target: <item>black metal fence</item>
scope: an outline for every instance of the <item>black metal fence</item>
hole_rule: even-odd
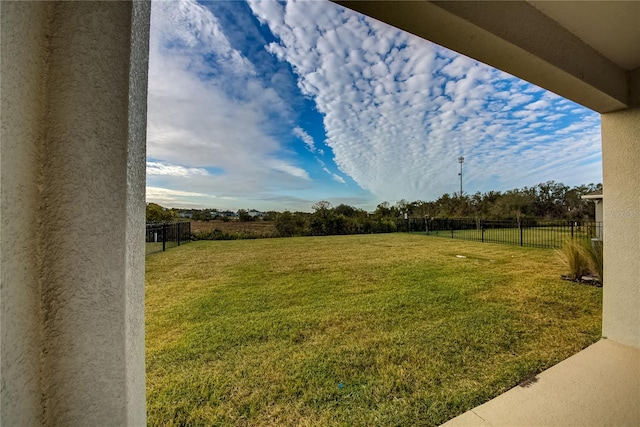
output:
[[[429,235],[483,242],[487,242],[546,248],[560,248],[567,239],[602,239],[603,233],[602,223],[593,221],[570,221],[504,220],[454,219],[417,219],[413,218],[402,221],[398,225],[398,230],[410,232],[424,232]]]
[[[189,242],[191,234],[191,222],[174,222],[172,223],[148,223],[146,226],[146,255],[164,251],[169,248]]]

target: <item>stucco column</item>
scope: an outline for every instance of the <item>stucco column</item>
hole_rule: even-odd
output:
[[[604,276],[603,299],[603,337],[640,348],[640,107],[602,115],[603,176],[604,192]]]
[[[146,103],[149,17],[149,2],[2,2],[0,11],[2,15],[2,136],[0,149],[1,239],[0,325],[1,329],[1,425],[145,425],[144,309],[144,214]]]
[[[51,8],[32,3],[27,5],[2,1],[0,5],[1,24],[0,95],[0,250],[1,254],[0,263],[0,425],[38,425],[42,417],[42,394],[41,355],[43,348],[42,334],[43,330],[40,295],[40,261],[39,228],[42,217],[40,213],[40,148],[43,143],[43,133],[46,116],[44,91],[47,53],[46,39]]]

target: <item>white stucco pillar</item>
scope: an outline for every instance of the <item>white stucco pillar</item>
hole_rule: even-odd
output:
[[[604,194],[604,276],[603,299],[603,337],[640,348],[640,107],[602,115],[603,174]]]
[[[1,2],[0,6],[2,43],[1,88],[2,128],[0,151],[0,194],[1,253],[0,278],[1,425],[145,425],[144,307],[144,216],[146,101],[149,15],[149,2]]]

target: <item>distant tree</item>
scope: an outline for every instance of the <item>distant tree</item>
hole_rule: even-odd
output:
[[[535,201],[532,197],[531,193],[517,189],[507,191],[498,198],[494,206],[494,214],[499,217],[504,218],[515,218],[519,227],[523,218],[530,212]]]
[[[265,212],[265,214],[263,218],[264,221],[275,221],[279,213],[280,212],[274,211],[267,211],[269,212]]]
[[[462,218],[463,217],[468,217],[472,216],[472,212],[471,203],[469,196],[464,194],[455,193],[451,199],[451,204],[453,211],[453,216]]]
[[[208,221],[212,219],[211,210],[209,209],[205,209],[203,210],[192,210],[192,219],[195,220],[204,221]]]
[[[334,213],[338,215],[343,215],[346,217],[351,217],[356,216],[358,212],[357,209],[351,206],[344,204],[340,204],[333,209]]]
[[[277,229],[279,235],[283,237],[302,236],[309,234],[305,226],[305,220],[304,216],[298,213],[292,213],[288,211],[283,212],[278,214],[275,223],[276,231]]]
[[[398,215],[403,216],[406,212],[407,216],[411,214],[411,209],[412,205],[406,200],[402,199],[395,203],[395,209]]]
[[[588,200],[582,199],[582,196],[595,191],[602,188],[601,184],[596,185],[592,183],[591,184],[576,186],[565,193],[565,203],[567,210],[567,218],[573,221],[585,220],[595,220],[595,211],[592,203]]]
[[[383,218],[387,217],[395,219],[398,215],[398,210],[394,207],[390,207],[389,203],[385,201],[377,205],[376,209],[374,212],[374,216],[378,218]]]
[[[447,193],[443,194],[440,198],[436,200],[436,209],[437,207],[436,216],[446,218],[455,216],[455,202],[451,196]]]
[[[244,222],[252,221],[255,219],[250,215],[249,215],[248,211],[244,209],[237,210],[239,221]]]
[[[330,210],[332,207],[331,203],[327,201],[323,200],[318,202],[317,202],[312,205],[312,208],[314,212],[319,212],[324,213]]]
[[[543,217],[547,219],[560,218],[566,217],[567,211],[567,207],[565,203],[566,192],[570,189],[566,185],[552,181],[547,181],[547,182],[536,185],[537,196],[534,204],[537,217]]]
[[[165,208],[157,204],[153,203],[147,203],[146,208],[146,222],[165,222],[176,221],[178,218],[177,213],[173,210]]]

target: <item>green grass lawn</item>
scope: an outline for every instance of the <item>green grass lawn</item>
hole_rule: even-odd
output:
[[[458,239],[481,241],[492,243],[502,243],[527,246],[549,248],[561,248],[566,241],[574,238],[588,240],[595,235],[593,229],[589,234],[586,227],[574,230],[573,236],[569,227],[526,227],[522,229],[522,235],[519,228],[490,228],[483,230],[474,229],[458,230],[453,230],[453,238]],[[452,232],[449,230],[438,230],[436,231],[430,231],[430,235],[440,237],[452,238]],[[417,234],[425,234],[423,231]]]
[[[153,425],[437,425],[499,394],[582,349],[601,337],[601,289],[559,280],[563,270],[556,251],[443,239],[400,233],[396,234],[196,242],[147,257],[146,322],[148,424]]]

